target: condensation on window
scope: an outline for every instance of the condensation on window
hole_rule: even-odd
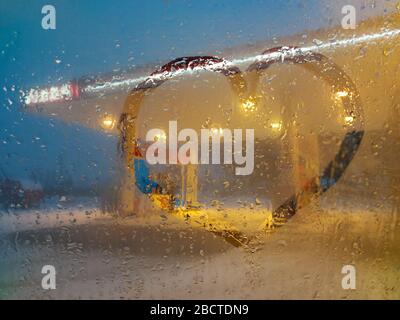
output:
[[[347,0],[343,1],[158,1],[84,2],[52,0],[49,5],[36,1],[5,1],[0,4],[0,260],[0,299],[400,299],[399,213],[400,201],[400,124],[399,56],[400,8],[398,1]]]

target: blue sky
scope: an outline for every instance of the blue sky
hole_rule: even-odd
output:
[[[3,0],[0,5],[0,39],[3,46],[12,40],[15,44],[9,46],[1,62],[3,76],[13,77],[13,81],[25,85],[59,81],[82,75],[108,71],[123,66],[168,60],[183,55],[206,53],[214,53],[227,47],[292,33],[322,25],[321,16],[314,12],[319,9],[318,0],[283,0],[252,1],[238,0],[184,1],[176,0],[131,1],[55,0],[47,1],[31,0]],[[55,6],[57,14],[57,30],[46,30],[41,29],[41,7],[46,4],[51,4]],[[56,60],[62,61],[57,65]]]

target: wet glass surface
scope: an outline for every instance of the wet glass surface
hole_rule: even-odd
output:
[[[158,1],[148,2],[54,1],[44,8],[42,1],[2,1],[0,9],[0,299],[294,299],[400,299],[399,208],[400,105],[399,76],[400,5],[395,1]]]

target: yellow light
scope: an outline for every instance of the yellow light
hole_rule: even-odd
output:
[[[347,97],[349,95],[348,91],[339,91],[337,92],[336,93],[336,97],[339,98]]]
[[[103,129],[107,131],[114,129],[116,122],[115,118],[111,115],[105,115],[102,119],[100,124]]]
[[[212,133],[213,134],[223,134],[223,129],[221,128],[212,128],[210,129]]]
[[[166,142],[167,138],[166,134],[164,133],[160,134],[155,135],[156,140],[162,142]]]
[[[351,125],[354,121],[354,117],[352,116],[346,116],[344,120],[346,121],[344,122],[348,125]]]
[[[105,119],[107,120],[103,120],[103,122],[104,126],[109,128],[110,127],[113,125],[113,120],[109,119]]]
[[[280,122],[272,122],[271,124],[271,128],[275,131],[280,131],[282,127],[282,123]]]
[[[250,98],[242,102],[241,106],[245,112],[254,112],[256,109],[256,105],[253,98],[251,96]]]

